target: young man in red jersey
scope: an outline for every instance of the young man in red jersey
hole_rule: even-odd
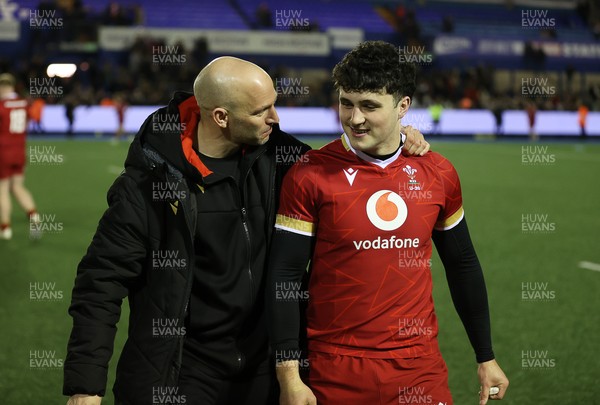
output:
[[[438,328],[433,302],[430,263],[433,240],[444,265],[453,301],[475,351],[481,388],[480,405],[491,399],[503,399],[509,382],[496,362],[492,349],[486,288],[481,268],[471,241],[464,216],[459,178],[451,162],[435,152],[421,157],[406,157],[401,154],[405,137],[400,122],[410,107],[415,85],[415,66],[400,62],[398,49],[390,44],[378,41],[363,43],[346,55],[332,73],[339,93],[340,119],[345,132],[340,139],[309,153],[290,170],[284,180],[270,260],[270,321],[271,345],[278,365],[277,374],[281,389],[280,405],[330,404],[452,404],[445,363],[440,354],[437,339]],[[299,342],[300,300],[308,301],[306,315],[309,359],[303,359]],[[301,291],[301,281],[310,259],[308,293]],[[299,374],[300,363],[310,369],[306,386]]]
[[[0,239],[12,239],[12,230],[10,221],[11,213],[11,191],[23,209],[27,214],[32,224],[30,228],[30,237],[39,237],[39,227],[35,226],[40,220],[31,194],[24,185],[25,148],[26,144],[27,111],[28,105],[26,100],[18,96],[15,90],[15,78],[10,74],[0,74]]]

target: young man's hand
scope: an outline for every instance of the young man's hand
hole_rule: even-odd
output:
[[[418,155],[422,156],[427,153],[430,149],[430,145],[425,139],[422,133],[418,130],[409,125],[410,126],[403,126],[400,131],[405,134],[406,138],[403,149],[402,153],[406,156]]]
[[[495,360],[491,360],[483,363],[479,363],[478,370],[478,376],[480,381],[481,389],[479,394],[480,398],[479,404],[483,405],[487,404],[488,400],[499,400],[503,398],[506,392],[509,382],[507,378],[502,370]],[[496,393],[491,393],[490,390],[493,387],[497,387],[499,391]]]
[[[299,375],[299,368],[298,361],[294,360],[279,362],[276,368],[277,378],[279,382],[280,390],[280,405],[316,405],[317,401],[316,398],[308,386],[304,384]]]
[[[98,396],[93,396],[77,394],[70,397],[67,403],[67,405],[100,405],[102,400],[102,397]]]
[[[308,386],[306,386],[300,379],[294,383],[280,384],[280,405],[316,405],[317,402],[316,398]]]

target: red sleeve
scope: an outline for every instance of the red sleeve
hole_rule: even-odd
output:
[[[435,224],[434,229],[440,231],[449,230],[456,226],[463,218],[464,214],[460,181],[456,170],[449,160],[440,155],[436,155],[435,162],[437,167],[437,171],[444,188],[444,204]]]

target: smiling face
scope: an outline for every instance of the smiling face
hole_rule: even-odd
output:
[[[335,88],[339,91],[340,109],[340,120],[353,148],[374,155],[382,156],[394,153],[400,144],[400,120],[406,113],[411,103],[411,98],[415,90],[416,69],[414,64],[401,62],[399,49],[394,45],[381,41],[365,41],[346,54],[334,68],[332,74]]]
[[[353,148],[370,154],[380,156],[393,153],[398,149],[400,142],[400,119],[404,116],[410,105],[410,97],[405,97],[396,103],[393,96],[389,94],[370,92],[347,92],[340,88],[339,98],[340,121],[345,132],[348,137]]]

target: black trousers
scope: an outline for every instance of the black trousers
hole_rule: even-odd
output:
[[[258,366],[247,370],[236,376],[224,378],[215,375],[211,369],[200,363],[184,357],[179,380],[180,393],[184,395],[186,403],[190,405],[277,405],[279,393],[278,385],[273,368],[270,362],[266,361]]]

